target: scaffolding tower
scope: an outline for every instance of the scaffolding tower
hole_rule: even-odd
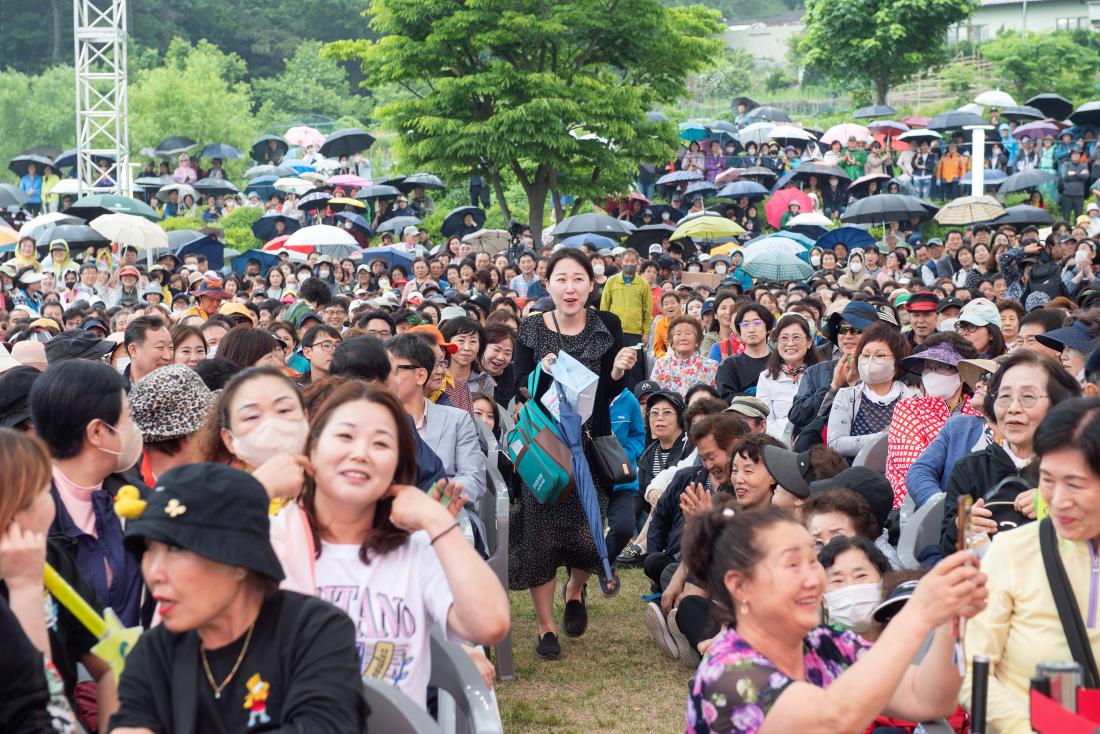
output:
[[[128,194],[132,187],[129,160],[127,76],[127,13],[126,0],[73,0],[75,61],[77,133],[77,177],[81,184],[81,194],[94,193]],[[113,159],[114,163],[108,166],[106,174],[98,168],[97,161]]]

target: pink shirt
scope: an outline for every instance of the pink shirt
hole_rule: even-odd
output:
[[[102,488],[102,483],[89,487],[85,487],[77,484],[70,479],[55,466],[52,470],[53,479],[64,506],[76,527],[87,534],[97,538],[95,517],[91,499],[92,493]]]

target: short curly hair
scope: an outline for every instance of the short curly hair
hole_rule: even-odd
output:
[[[811,495],[802,508],[802,515],[807,526],[814,515],[835,512],[846,515],[851,519],[857,535],[874,541],[880,533],[879,525],[866,499],[852,490],[839,487]]]

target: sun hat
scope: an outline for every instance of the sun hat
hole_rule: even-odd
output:
[[[136,278],[140,278],[140,273],[136,267],[131,265],[128,265],[121,268],[118,272],[118,277],[120,278],[124,276],[131,276]]]
[[[764,420],[769,416],[769,408],[765,402],[758,398],[751,396],[741,395],[733,398],[729,406],[723,412],[733,412],[749,418]]]
[[[1072,324],[1046,333],[1037,335],[1036,340],[1041,344],[1056,351],[1061,352],[1067,347],[1085,354],[1090,352],[1095,339],[1084,322],[1074,320]]]
[[[421,334],[425,334],[433,338],[434,342],[439,346],[452,355],[458,351],[458,345],[447,342],[440,331],[435,325],[429,324],[422,324],[409,328],[407,333]]]
[[[917,352],[912,355],[901,360],[902,367],[914,374],[918,375],[922,374],[925,361],[931,361],[957,368],[958,363],[963,359],[950,342],[943,342]]]
[[[191,435],[201,427],[216,399],[195,371],[183,364],[173,364],[156,369],[134,384],[129,394],[130,408],[133,420],[141,431],[146,442],[164,441]]]
[[[224,290],[224,282],[220,275],[216,272],[211,270],[205,272],[202,276],[197,288],[188,294],[197,297],[203,296],[218,299],[228,299],[233,298],[231,294]]]
[[[243,304],[232,302],[225,302],[218,308],[217,314],[225,316],[240,316],[249,319],[253,327],[257,326],[258,319],[255,313],[254,313]]]
[[[765,445],[762,454],[763,461],[769,473],[781,487],[800,499],[807,499],[810,495],[811,468],[809,458],[809,450],[797,453],[781,447]]]
[[[984,298],[976,298],[965,304],[957,318],[957,322],[965,323],[977,326],[984,326],[989,325],[1000,328],[1001,324],[1000,312],[991,300]]]
[[[417,227],[412,225],[410,225],[405,227],[402,231],[402,236],[416,235],[419,231]]]
[[[962,359],[957,364],[957,368],[963,381],[973,390],[983,375],[987,373],[996,373],[1001,365],[996,360],[990,359]]]
[[[43,274],[36,272],[32,269],[28,269],[21,274],[18,278],[18,282],[24,285],[28,285],[42,281],[44,277]]]
[[[124,544],[139,557],[145,551],[145,540],[155,540],[187,550],[218,563],[246,568],[276,581],[284,579],[284,573],[270,542],[269,499],[264,487],[254,478],[241,470],[219,463],[186,464],[171,469],[160,477],[153,492],[145,497],[147,503],[141,515],[126,524]]]

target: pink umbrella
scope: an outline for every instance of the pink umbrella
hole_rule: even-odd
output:
[[[858,140],[866,140],[871,134],[868,128],[858,124],[852,123],[841,123],[830,128],[824,133],[820,139],[821,143],[830,144],[836,140],[845,145],[850,137],[854,137]]]
[[[372,184],[370,181],[353,174],[341,174],[328,178],[327,183],[334,186],[342,186],[356,188],[363,188]]]
[[[867,191],[869,184],[874,181],[881,182],[889,181],[892,176],[882,173],[873,173],[862,176],[851,182],[848,188],[849,194],[855,195]]]
[[[319,148],[325,141],[325,136],[319,131],[313,128],[305,126],[298,126],[288,129],[284,137],[291,144],[305,148],[311,146],[315,146]]]
[[[782,217],[792,201],[799,202],[802,213],[812,211],[814,202],[798,188],[786,188],[774,193],[765,206],[766,217],[769,224],[775,229],[779,229]]]
[[[930,117],[918,115],[909,115],[901,118],[901,122],[906,124],[911,128],[925,128],[931,120]]]
[[[714,182],[717,186],[738,180],[740,177],[742,169],[736,168],[728,168],[717,175]]]
[[[877,120],[869,123],[867,127],[875,134],[883,134],[889,137],[894,137],[910,130],[910,127],[906,124],[898,121],[888,120]]]
[[[648,205],[652,202],[640,193],[631,191],[629,195],[629,200],[637,200],[643,202],[644,205]]]
[[[1032,140],[1038,140],[1048,136],[1055,138],[1059,137],[1060,129],[1054,122],[1047,120],[1042,120],[1021,125],[1011,134],[1017,139],[1021,139],[1026,136]]]

